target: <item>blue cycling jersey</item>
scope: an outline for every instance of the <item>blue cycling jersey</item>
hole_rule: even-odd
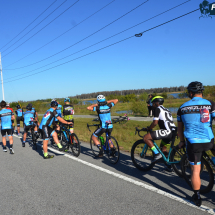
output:
[[[15,112],[18,117],[22,117],[23,113],[22,109],[17,109]]]
[[[35,117],[35,113],[32,109],[31,111],[29,110],[28,110],[24,112],[23,111],[24,121],[25,126],[28,126],[32,124],[31,121],[32,123],[32,121]]]
[[[62,105],[58,104],[58,106],[56,110],[56,111],[59,117],[60,116],[61,117],[62,116],[61,113]],[[55,121],[57,121],[59,120],[55,118]]]
[[[184,126],[185,126],[184,135],[187,140],[191,143],[206,143],[211,142],[211,141],[214,137],[212,129],[212,121],[214,117],[215,119],[215,103],[211,101],[198,97],[194,97],[189,101],[183,104],[179,109],[177,115],[177,121],[179,122],[183,122]]]
[[[114,103],[109,103],[109,104],[102,106],[97,106],[93,108],[93,111],[97,111],[100,121],[100,123],[102,127],[103,128],[113,128],[113,125],[111,124],[107,125],[109,126],[107,127],[106,122],[111,123],[112,123],[111,119],[111,115],[110,110],[114,105]]]
[[[3,108],[0,112],[1,128],[1,130],[8,129],[12,129],[12,125],[11,116],[14,115],[11,110]]]
[[[57,112],[53,108],[49,108],[51,109],[47,110],[43,117],[39,127],[41,130],[43,126],[51,126],[52,123],[55,117],[56,119],[58,116]]]

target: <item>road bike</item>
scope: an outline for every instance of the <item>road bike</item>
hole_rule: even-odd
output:
[[[58,136],[61,141],[61,145],[67,149],[65,150],[69,150],[70,147],[74,156],[78,157],[80,154],[81,149],[80,142],[76,134],[74,133],[70,133],[70,131],[67,127],[69,126],[61,123],[60,122],[60,127],[59,136]]]
[[[203,152],[201,160],[201,167],[200,176],[201,182],[200,193],[203,194],[210,192],[213,188],[214,184],[214,176],[213,171],[215,171],[215,166],[211,159],[211,157],[209,154],[209,152]],[[181,160],[181,168],[183,177],[190,187],[192,187],[191,182],[191,171],[190,164],[188,159],[187,154],[184,154]]]
[[[35,133],[35,131],[34,130],[37,125],[36,125],[35,121],[31,121],[30,124],[30,130],[31,136],[33,147],[33,149],[34,147],[36,151],[37,149],[37,141],[39,137],[39,133]]]
[[[148,171],[152,169],[155,165],[155,163],[151,163],[151,162],[154,158],[155,154],[154,153],[149,146],[145,143],[143,139],[142,139],[140,139],[133,144],[131,151],[131,158],[133,163],[136,168],[142,171]],[[160,153],[164,162],[164,164],[168,167],[172,166],[172,167],[176,174],[180,177],[182,177],[180,162],[184,153],[184,151],[183,150],[178,148],[178,146],[174,146],[175,140],[177,136],[177,127],[176,129],[172,131],[172,138],[170,142],[170,146],[167,158],[155,142],[153,140],[153,143],[156,148]],[[140,135],[140,132],[148,131],[148,129],[146,128],[138,129],[136,126],[135,135],[138,133],[138,135],[142,138],[143,138],[143,135]]]

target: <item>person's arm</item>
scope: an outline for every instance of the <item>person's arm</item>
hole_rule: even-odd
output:
[[[15,120],[15,117],[13,113],[12,112],[11,120]]]
[[[154,128],[158,123],[159,120],[160,110],[159,108],[155,108],[154,116],[152,124],[149,126],[148,130],[150,130]]]
[[[118,101],[118,99],[115,99],[107,101],[108,105],[110,103],[114,103],[114,106]]]
[[[149,130],[153,129],[158,123],[158,120],[153,120],[153,121],[149,128],[147,129]]]
[[[72,122],[68,122],[59,116],[57,118],[61,123],[69,125],[70,124],[74,124]]]
[[[94,104],[92,105],[87,107],[88,110],[93,111],[95,106],[96,108],[98,105],[99,104]]]

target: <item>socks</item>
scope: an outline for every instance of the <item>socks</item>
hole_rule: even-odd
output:
[[[159,152],[154,145],[151,149],[154,153],[155,155],[159,153]]]
[[[13,148],[13,144],[12,145],[11,143],[10,148]]]
[[[194,194],[199,198],[197,199],[201,199],[200,194],[200,190],[194,190]]]
[[[49,152],[45,152],[44,155],[44,157],[47,157],[48,153]]]
[[[59,148],[63,148],[62,147],[61,143],[57,143],[57,145]]]
[[[101,150],[101,145],[99,145],[101,144],[97,145],[98,149]]]

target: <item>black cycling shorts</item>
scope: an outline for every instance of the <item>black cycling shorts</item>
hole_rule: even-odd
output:
[[[71,128],[74,128],[74,121],[73,119],[71,120],[65,120],[68,122],[73,122],[73,124],[68,125],[70,129]]]
[[[43,125],[41,130],[40,128],[39,131],[41,134],[43,140],[48,140],[52,135],[55,131],[50,127],[48,126]]]
[[[12,136],[13,134],[13,133],[12,129],[2,129],[1,131],[2,137],[5,137],[7,133],[8,136]]]
[[[202,152],[205,151],[211,150],[213,148],[214,142],[214,138],[210,141],[212,142],[204,143],[194,143],[192,144],[188,141],[186,141],[186,150],[188,158],[189,161],[191,165],[200,165],[201,163]]]
[[[24,133],[26,133],[31,129],[32,125],[28,125],[27,127],[24,123]]]
[[[167,140],[164,142],[169,143],[167,142],[171,141],[172,137],[172,132],[171,130],[167,130],[161,129],[162,130],[151,131],[150,133],[153,140],[158,140],[162,139],[163,140]]]
[[[20,127],[20,121],[23,121],[23,118],[22,117],[18,117],[17,115],[16,119],[17,123],[17,127]]]
[[[99,127],[101,128],[96,129],[93,134],[93,135],[97,137],[100,136],[107,131],[109,136],[111,135],[112,129],[112,128],[107,129],[103,128]]]
[[[14,122],[14,120],[10,120],[12,121],[13,124]]]

